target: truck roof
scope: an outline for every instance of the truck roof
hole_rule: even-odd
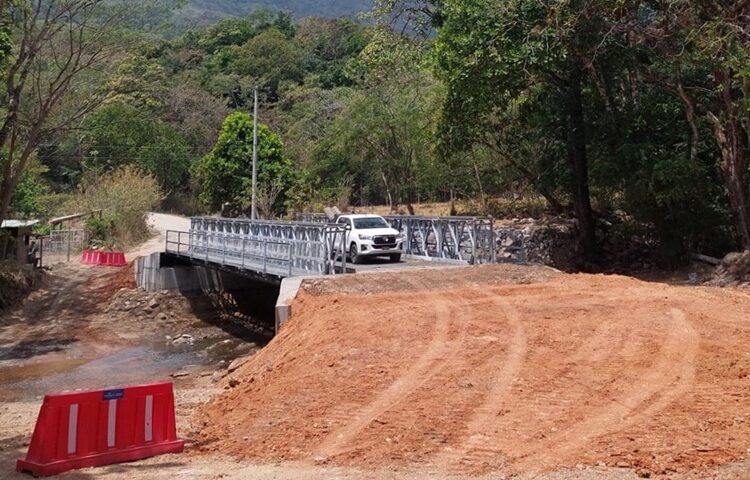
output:
[[[354,219],[361,218],[384,218],[380,215],[372,214],[346,214],[344,215],[340,215],[339,218],[343,217],[346,218],[350,218]]]

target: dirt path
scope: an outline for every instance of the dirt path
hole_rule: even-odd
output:
[[[298,301],[293,320],[275,341],[235,375],[239,386],[214,401],[203,413],[202,452],[221,452],[254,461],[288,461],[363,469],[391,468],[445,475],[553,475],[575,467],[623,469],[631,474],[685,478],[749,478],[750,470],[743,467],[750,444],[750,328],[750,299],[743,290],[675,287],[619,277],[554,275],[515,285],[498,280],[505,268],[472,269],[463,280],[440,279],[438,273],[404,273],[391,285],[387,274],[356,278],[356,286],[337,284],[336,280],[316,281]],[[410,275],[420,275],[422,286],[410,281]],[[482,286],[480,270],[488,280]]]

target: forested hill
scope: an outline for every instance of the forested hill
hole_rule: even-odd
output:
[[[327,17],[352,16],[370,9],[373,4],[372,0],[189,0],[186,7],[180,12],[182,16],[199,19],[203,22],[234,16],[244,16],[257,9],[266,8],[290,12],[297,18],[314,17],[312,16]]]

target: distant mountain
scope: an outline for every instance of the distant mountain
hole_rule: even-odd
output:
[[[239,17],[244,16],[253,11],[262,8],[291,12],[297,18],[302,18],[314,16],[328,17],[351,16],[367,11],[373,6],[373,0],[188,0],[187,5],[179,14],[182,18],[191,18],[200,23],[210,23],[219,19],[234,16]]]

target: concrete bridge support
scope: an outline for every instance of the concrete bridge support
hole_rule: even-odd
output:
[[[203,295],[210,298],[215,309],[226,314],[227,318],[236,319],[248,318],[267,331],[276,333],[277,329],[275,310],[280,288],[280,283],[261,278],[244,276],[237,272],[227,271],[203,265],[195,265],[180,260],[163,253],[156,253],[151,255],[137,259],[134,265],[136,283],[138,287],[148,291],[176,290],[186,294]]]

